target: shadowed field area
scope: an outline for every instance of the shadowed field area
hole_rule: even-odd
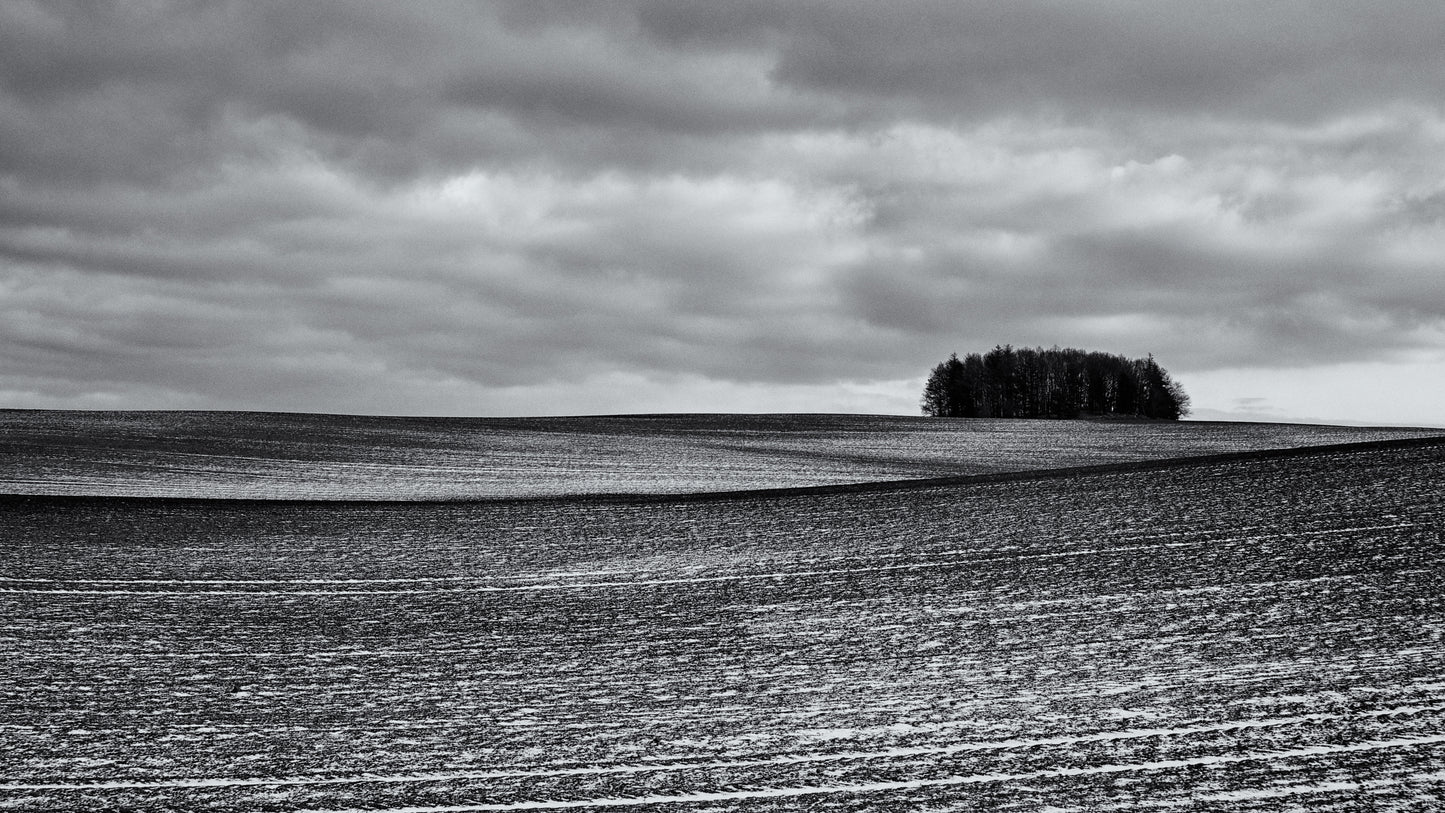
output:
[[[184,412],[59,412],[0,410],[0,493],[279,499],[411,500],[551,496],[602,493],[690,493],[809,486],[1021,471],[1441,435],[1443,430],[1228,423],[971,420],[845,415],[658,415],[507,419],[388,418],[270,413]]]
[[[1445,440],[1120,470],[858,491],[693,499],[384,503],[221,502],[41,497],[6,500],[0,651],[13,676],[0,689],[0,804],[36,810],[137,809],[466,811],[543,809],[768,810],[990,809],[1419,810],[1445,802],[1445,569]]]

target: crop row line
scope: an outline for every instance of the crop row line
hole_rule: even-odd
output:
[[[562,583],[531,585],[500,585],[473,589],[482,590],[558,589],[580,587],[682,583],[743,578],[773,578],[781,576],[825,575],[880,570],[894,570],[969,564],[982,562],[1069,558],[1102,554],[1129,553],[1169,548],[1195,547],[1206,544],[1225,544],[1275,538],[1334,535],[1370,531],[1397,530],[1417,526],[1413,521],[1393,524],[1361,526],[1223,538],[1209,538],[1038,553],[999,552],[993,555],[973,556],[939,562],[924,562],[856,568],[750,574],[735,574],[687,579]],[[0,583],[47,585],[332,585],[460,583],[521,579],[555,578],[569,573],[534,572],[489,576],[437,576],[398,578],[300,579],[131,579],[113,578],[65,579],[0,576]],[[954,555],[979,552],[956,548],[933,552],[841,555],[802,560],[808,562]],[[611,575],[646,574],[648,570],[586,571],[575,575]],[[22,588],[0,588],[0,592],[27,592]],[[444,587],[435,591],[450,591]]]
[[[1252,761],[1291,759],[1421,746],[1445,742],[1445,734],[1426,737],[1397,739],[1341,746],[1319,746],[1290,750],[1084,767],[1065,767],[1018,773],[998,773],[963,775],[936,778],[847,784],[780,787],[725,791],[704,791],[671,795],[560,800],[528,800],[509,803],[338,809],[326,808],[302,810],[298,813],[475,813],[523,810],[547,810],[610,807],[631,807],[698,802],[719,802],[839,794],[861,794],[1125,773],[1164,771],[1196,767],[1206,768]],[[1422,772],[1399,778],[1396,782],[1445,782],[1445,771]],[[1377,780],[1368,784],[1379,786],[1385,782]]]
[[[207,777],[152,780],[98,780],[79,782],[50,782],[0,781],[0,790],[120,790],[223,787],[257,787],[375,783],[386,784],[550,777],[612,775],[707,769],[751,768],[824,762],[890,759],[920,756],[937,756],[980,751],[1001,751],[1164,737],[1173,737],[1314,724],[1360,718],[1407,717],[1445,710],[1445,703],[1372,710],[1352,714],[1316,713],[1289,717],[1231,721],[1176,728],[1131,729],[1031,739],[1015,739],[961,743],[936,746],[907,746],[880,750],[786,754],[768,758],[701,762],[682,761],[546,768],[516,769],[333,777],[317,776],[268,777]],[[1445,733],[1425,740],[1445,741]]]
[[[750,581],[780,582],[789,579],[930,570],[976,564],[978,560],[951,560],[942,562],[800,571],[779,571],[764,573],[739,573],[714,576],[666,579],[512,585],[492,585],[475,587],[365,590],[200,590],[179,591],[159,590],[100,590],[0,587],[0,595],[67,595],[180,597],[243,596],[263,597],[294,596],[312,597],[319,596],[441,595],[533,592],[648,587]],[[1212,593],[1244,586],[1251,587],[1352,579],[1363,574],[1394,572],[1406,574],[1430,572],[1422,568],[1383,569],[1305,578],[1187,588],[1165,588],[1135,591],[1135,593],[1170,592],[1175,594]],[[1012,603],[1011,607],[1034,606],[1076,602],[1076,597]],[[1112,594],[1090,597],[1095,601],[1126,597],[1131,594]]]
[[[138,660],[142,661],[279,660],[306,661],[331,661],[353,658],[376,659],[433,659],[437,657],[482,657],[494,661],[502,654],[527,652],[524,647],[491,644],[465,647],[440,647],[435,649],[389,650],[368,649],[309,651],[201,651],[197,652],[155,651],[145,652],[98,649],[86,651],[26,651],[0,648],[0,655],[30,661],[70,661],[93,662]],[[1397,613],[1380,613],[1307,618],[1271,623],[1268,632],[1259,633],[1257,627],[1214,626],[1212,632],[1249,632],[1252,643],[1291,638],[1297,628],[1312,628],[1371,621],[1402,621],[1408,618]],[[1011,645],[1011,651],[1054,650],[1064,647],[1075,649],[1098,645],[1113,646],[1126,642],[1187,642],[1198,637],[1193,631],[1172,634],[1110,635],[1045,642],[1019,642]],[[536,669],[467,669],[470,676],[534,678]],[[947,647],[941,654],[952,656],[984,654],[997,651],[993,644],[983,647]],[[636,642],[612,642],[592,646],[593,653],[611,649],[634,651],[640,644]],[[578,676],[579,661],[553,661],[551,667]],[[917,653],[896,652],[890,659],[901,660],[920,653],[927,655],[936,647],[920,647]],[[661,644],[693,643],[693,639],[654,639],[654,649],[665,649]],[[524,636],[515,634],[503,637],[508,643]],[[765,666],[753,666],[754,672],[760,674],[766,671]],[[1393,651],[1392,658],[1409,652]],[[1022,617],[1016,620],[1030,621],[1034,617]],[[1108,612],[1138,612],[1131,609]],[[1424,615],[1409,616],[1417,621]],[[814,648],[828,645],[816,642]]]

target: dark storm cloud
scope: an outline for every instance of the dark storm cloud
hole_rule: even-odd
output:
[[[811,2],[187,3],[4,3],[0,17],[0,396],[22,404],[239,406],[428,412],[644,409],[682,381],[709,404],[803,409],[822,391],[916,378],[941,355],[1000,343],[1083,344],[1126,353],[1157,352],[1175,370],[1332,363],[1445,353],[1445,294],[1436,281],[1445,238],[1445,113],[1445,9],[1431,3],[1095,3]],[[875,404],[911,409],[912,392]]]

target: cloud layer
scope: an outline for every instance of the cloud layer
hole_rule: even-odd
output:
[[[5,3],[0,14],[0,399],[14,406],[228,407],[455,414],[734,409],[913,411],[920,376],[945,354],[1004,343],[1074,345],[1158,357],[1188,386],[1190,373],[1215,383],[1218,411],[1269,393],[1228,390],[1229,371],[1407,370],[1445,370],[1445,108],[1445,9],[1430,3],[1189,4],[916,3],[518,3]],[[1415,390],[1421,417],[1441,394]]]

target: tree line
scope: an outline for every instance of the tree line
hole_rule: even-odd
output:
[[[1014,348],[1003,344],[983,354],[973,353],[961,359],[955,354],[933,368],[925,386],[921,402],[923,414],[942,417],[1029,418],[1076,418],[1082,415],[1136,417],[1176,420],[1188,413],[1189,396],[1151,356],[1135,360],[1119,355],[1073,349]]]

